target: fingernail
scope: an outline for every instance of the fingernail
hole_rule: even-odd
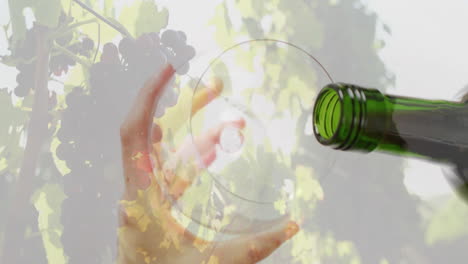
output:
[[[208,89],[212,91],[216,94],[214,95],[218,95],[223,89],[223,81],[220,79],[215,77],[211,79],[209,87],[211,89]]]
[[[216,158],[216,151],[217,150],[213,149],[211,151],[202,158],[202,162],[200,166],[198,167],[201,169],[205,169],[209,167],[214,161]]]
[[[245,119],[241,117],[235,121],[237,126],[239,127],[237,128],[243,129],[245,126]]]
[[[167,74],[171,74],[175,72],[175,71],[174,67],[170,64],[167,64],[164,70],[164,73]]]
[[[285,231],[287,240],[288,239],[289,239],[295,235],[299,230],[299,226],[294,221],[290,221],[286,226]]]

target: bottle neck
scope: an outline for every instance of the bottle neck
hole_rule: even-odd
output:
[[[385,95],[374,89],[367,89],[352,85],[339,83],[326,86],[319,95],[314,108],[314,132],[317,139],[321,144],[342,150],[356,150],[368,152],[376,150],[396,153],[402,155],[409,155],[427,157],[440,160],[449,159],[457,159],[461,152],[468,148],[468,134],[466,128],[468,121],[467,108],[465,104],[443,101],[436,101]]]

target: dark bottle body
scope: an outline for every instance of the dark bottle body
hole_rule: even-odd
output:
[[[413,156],[433,159],[439,161],[457,164],[468,163],[468,104],[456,102],[431,100],[385,95],[374,89],[368,89],[348,84],[338,84],[326,85],[319,95],[314,108],[314,130],[316,137],[320,143],[340,150],[377,151],[391,152],[398,155]]]

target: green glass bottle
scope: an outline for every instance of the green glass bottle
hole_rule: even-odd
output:
[[[377,90],[364,88],[349,84],[337,83],[325,86],[318,96],[314,108],[313,119],[315,136],[322,145],[328,146],[341,150],[352,150],[368,152],[373,151],[380,151],[389,152],[400,155],[415,156],[456,163],[467,162],[468,158],[468,104],[457,102],[428,100],[387,95],[383,94]]]

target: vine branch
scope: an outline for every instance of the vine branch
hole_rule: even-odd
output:
[[[77,62],[87,67],[91,67],[91,63],[81,58],[66,48],[56,43],[54,43],[53,46],[54,49],[56,49],[64,54],[65,54]]]
[[[36,49],[37,61],[35,70],[34,99],[30,120],[27,129],[27,141],[21,166],[14,192],[13,200],[8,211],[6,216],[7,222],[4,237],[4,241],[8,242],[4,244],[3,257],[1,263],[21,263],[22,254],[21,253],[24,247],[24,231],[29,222],[28,218],[32,212],[30,205],[30,198],[34,190],[34,178],[36,167],[43,144],[47,138],[48,130],[48,68],[50,53],[50,45],[47,40],[48,29],[40,27],[36,33],[37,37]]]
[[[58,30],[58,31],[50,35],[51,40],[52,39],[55,39],[70,32],[79,27],[85,25],[93,23],[97,23],[97,19],[93,19],[95,18],[91,19],[90,19],[78,22],[70,25],[66,27],[62,30]]]
[[[125,29],[118,25],[117,25],[111,21],[95,11],[90,7],[84,3],[79,0],[73,0],[73,2],[74,2],[87,11],[114,29],[120,33],[124,36],[131,38],[133,38],[129,32]]]

